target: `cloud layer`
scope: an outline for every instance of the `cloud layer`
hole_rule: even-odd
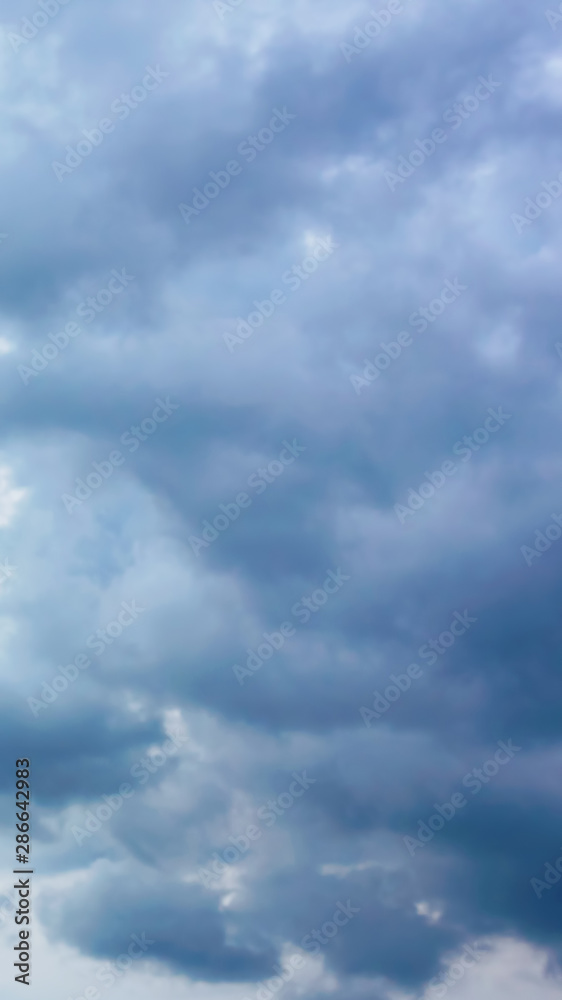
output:
[[[257,3],[50,3],[20,11],[0,2],[3,52],[0,367],[1,392],[0,560],[13,567],[0,582],[2,794],[12,803],[12,757],[32,759],[38,931],[58,954],[81,958],[84,990],[99,964],[126,952],[133,933],[154,941],[127,974],[146,998],[164,976],[174,996],[253,998],[298,953],[304,964],[283,987],[286,998],[377,1000],[438,995],[441,978],[465,947],[480,947],[483,965],[467,972],[455,996],[504,1000],[516,945],[524,949],[537,997],[548,999],[561,955],[557,880],[544,874],[560,855],[560,585],[556,568],[561,559],[559,282],[561,194],[559,15],[495,0],[446,7],[432,0],[393,0],[373,13],[360,4],[290,0],[267,11]],[[12,811],[6,807],[2,842],[11,867]],[[50,967],[46,997],[61,996],[62,972]],[[358,910],[341,928],[332,918],[340,904]],[[176,753],[161,749],[178,732],[184,737]],[[520,749],[498,763],[499,744]]]

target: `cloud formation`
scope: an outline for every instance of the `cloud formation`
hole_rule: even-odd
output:
[[[285,998],[377,1000],[436,995],[469,947],[484,956],[455,988],[458,1000],[511,998],[514,941],[523,951],[538,1000],[549,1000],[562,956],[555,862],[560,853],[560,583],[559,337],[560,75],[558,13],[490,0],[447,7],[434,0],[394,0],[381,6],[291,0],[266,9],[256,0],[220,3],[41,2],[19,13],[1,0],[3,175],[0,359],[2,449],[0,487],[1,635],[2,794],[12,803],[12,757],[32,759],[38,932],[61,959],[44,984],[46,1000],[59,996],[64,954],[80,962],[75,995],[143,933],[153,942],[127,973],[143,1000],[165,976],[172,997],[252,1000],[296,952],[307,959],[282,988]],[[190,738],[113,810],[91,837],[72,834],[179,730]],[[359,911],[324,944],[316,938],[341,904]],[[291,807],[283,806],[295,773],[315,782]],[[504,746],[521,748],[491,776],[485,767]],[[253,842],[230,864],[225,855],[241,837]],[[205,886],[199,874],[216,856],[221,864]],[[11,843],[11,811],[6,808],[3,835]]]

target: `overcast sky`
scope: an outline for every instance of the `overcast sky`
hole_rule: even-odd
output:
[[[562,175],[562,13],[520,0],[392,0],[384,6],[341,0],[161,0],[0,1],[2,102],[0,245],[0,738],[2,766],[0,944],[3,996],[15,999],[13,890],[16,758],[31,760],[33,861],[32,996],[46,1000],[272,1000],[553,1000],[560,993],[562,860],[561,617],[562,497],[560,442],[562,354],[560,322]]]

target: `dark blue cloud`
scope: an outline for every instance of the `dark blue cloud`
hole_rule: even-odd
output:
[[[0,357],[0,556],[17,568],[1,585],[3,762],[26,753],[34,760],[37,869],[47,875],[38,915],[47,937],[101,960],[125,951],[132,932],[155,938],[146,962],[187,983],[234,984],[251,991],[343,900],[361,910],[309,964],[311,997],[389,998],[397,989],[420,993],[466,943],[517,939],[560,957],[555,885],[539,899],[530,884],[560,852],[559,761],[560,460],[559,252],[559,66],[555,25],[524,3],[477,2],[454,8],[412,0],[368,43],[366,8],[292,3],[266,11],[246,0],[220,18],[211,4],[65,6],[15,51],[7,35],[35,13],[2,3],[5,72]],[[403,842],[507,739],[522,749],[412,857]],[[181,725],[191,740],[79,845],[71,832]],[[315,782],[207,889],[197,872],[231,847],[305,768]],[[230,180],[185,220],[179,209],[225,171]],[[177,405],[169,419],[146,431],[158,399]],[[144,609],[129,628],[111,625],[131,600]],[[89,150],[82,143],[108,114],[115,127]],[[161,83],[136,102],[148,66],[164,71]],[[305,449],[285,468],[277,463],[287,440]],[[334,595],[323,590],[329,570],[348,578]],[[89,650],[91,663],[72,678],[63,669]],[[107,301],[113,271],[133,278]],[[1,793],[11,802],[11,764],[3,764]],[[78,481],[92,482],[70,512],[63,496],[76,495]],[[475,619],[451,643],[454,615]],[[311,257],[320,240],[335,247],[327,260]],[[490,411],[508,414],[494,432],[485,429]],[[90,639],[116,631],[96,657]],[[275,114],[287,121],[281,132],[264,132]],[[229,351],[226,337],[256,327]],[[70,173],[53,170],[78,148]],[[342,43],[364,45],[346,60]],[[122,94],[138,104],[121,116]],[[249,658],[254,675],[236,679]],[[278,642],[284,622],[295,632]]]

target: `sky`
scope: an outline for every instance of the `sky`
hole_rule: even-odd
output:
[[[21,929],[30,928],[30,996],[50,1000],[392,1000],[553,1000],[561,989],[562,769],[560,639],[562,336],[560,331],[562,8],[513,0],[392,0],[372,6],[353,0],[224,0],[95,0],[0,0],[2,179],[0,218],[0,775],[0,962],[3,997],[20,997]],[[18,865],[32,869],[30,902],[16,922]],[[31,854],[16,864],[16,825],[31,838]],[[32,789],[27,815],[16,802],[16,779]]]

